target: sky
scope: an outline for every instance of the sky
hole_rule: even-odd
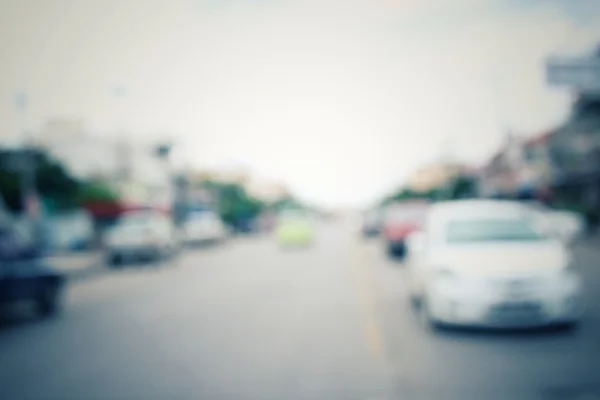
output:
[[[497,147],[508,129],[523,135],[533,135],[557,125],[568,115],[571,94],[563,88],[548,87],[544,75],[544,61],[548,55],[586,52],[600,41],[600,2],[592,0],[197,0],[0,0],[0,140],[13,140],[24,126],[35,133],[49,117],[80,117],[96,135],[110,135],[123,128],[133,136],[172,137],[177,141],[175,156],[177,164],[201,167],[244,166],[260,178],[284,181],[299,197],[326,205],[362,205],[371,202],[402,183],[413,170],[445,153],[475,165],[483,163]],[[28,106],[25,113],[15,111],[14,93],[27,92]]]

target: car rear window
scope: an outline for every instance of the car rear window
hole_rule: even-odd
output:
[[[480,220],[466,220],[452,221],[448,222],[446,230],[446,239],[448,243],[490,242],[499,241],[535,241],[547,239],[542,234],[538,232],[530,221],[526,219],[482,219]]]

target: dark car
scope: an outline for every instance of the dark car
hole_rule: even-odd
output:
[[[386,211],[383,229],[388,254],[393,257],[401,260],[405,258],[407,251],[406,238],[413,232],[421,228],[426,215],[428,205],[426,202],[414,201],[407,201],[392,205]]]
[[[378,236],[381,231],[381,216],[379,212],[375,211],[371,211],[364,214],[362,218],[362,226],[361,230],[364,237],[371,237]]]
[[[41,248],[24,239],[12,226],[2,225],[0,229],[0,304],[24,301],[32,301],[38,313],[43,316],[51,315],[57,312],[60,306],[61,295],[65,282],[64,275],[54,270],[43,260]]]
[[[239,217],[234,220],[233,224],[233,229],[235,233],[240,234],[250,234],[255,233],[256,229],[255,228],[255,223],[254,218],[250,217]]]

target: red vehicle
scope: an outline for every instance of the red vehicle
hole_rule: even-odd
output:
[[[406,238],[413,232],[421,228],[424,222],[428,206],[428,202],[416,201],[409,201],[405,202],[399,202],[389,206],[386,210],[383,223],[383,233],[385,238],[388,255],[402,259],[406,256]]]

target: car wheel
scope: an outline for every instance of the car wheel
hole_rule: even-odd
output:
[[[579,321],[571,321],[567,322],[564,322],[560,323],[555,326],[558,330],[568,332],[572,332],[576,330],[579,326]]]
[[[392,245],[388,245],[387,248],[387,253],[389,257],[394,258],[396,254],[395,255],[395,251]]]
[[[422,325],[427,329],[433,332],[438,332],[442,331],[445,327],[443,323],[431,315],[429,308],[426,301],[423,298],[420,302],[418,310],[419,315]]]
[[[107,261],[109,265],[110,266],[114,268],[118,268],[122,266],[123,262],[123,258],[121,255],[117,254],[113,254],[109,256]]]
[[[406,254],[406,248],[405,244],[401,244],[399,248],[398,246],[395,250],[395,254],[396,256],[399,260],[403,260],[405,258]]]
[[[35,300],[36,302],[36,309],[39,315],[44,317],[53,315],[57,313],[59,309],[60,301],[60,290],[59,285],[54,283],[48,282],[44,282],[40,287]]]

